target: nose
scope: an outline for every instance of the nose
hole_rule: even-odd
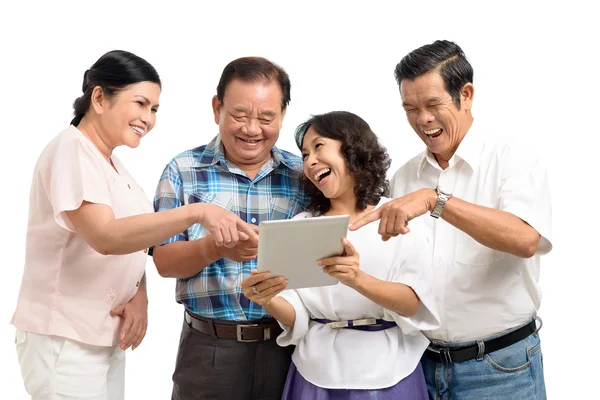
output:
[[[140,120],[148,127],[152,117],[151,118],[152,113],[150,109],[146,108],[144,108],[140,116]]]
[[[244,134],[253,135],[259,135],[261,132],[260,125],[257,119],[253,118],[250,118],[247,123],[242,127],[242,131]]]
[[[434,121],[435,119],[434,115],[429,111],[426,109],[424,109],[419,111],[417,118],[417,123],[420,125],[425,126]]]
[[[311,151],[306,157],[304,161],[305,165],[311,168],[317,164],[317,160],[315,155]]]

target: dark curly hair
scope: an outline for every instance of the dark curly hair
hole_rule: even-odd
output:
[[[377,205],[381,197],[389,195],[389,183],[386,177],[391,161],[385,148],[382,146],[366,121],[352,113],[344,111],[334,111],[327,113],[313,116],[296,129],[295,138],[298,146],[302,151],[302,143],[307,130],[312,128],[322,137],[333,139],[341,142],[341,152],[346,161],[347,167],[355,179],[356,185],[354,190],[357,201],[356,208],[363,211],[368,205]],[[307,211],[321,215],[329,211],[331,205],[330,201],[303,173],[301,179],[310,201],[307,207]]]

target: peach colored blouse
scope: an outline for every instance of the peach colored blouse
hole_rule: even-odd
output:
[[[102,255],[93,250],[75,230],[65,211],[78,209],[84,200],[93,203],[104,204],[112,208],[116,219],[139,214],[153,212],[153,207],[141,189],[116,157],[112,155],[112,160],[118,172],[106,161],[98,149],[75,126],[70,126],[51,141],[43,151],[35,167],[31,189],[24,272],[16,309],[11,323],[21,330],[41,334],[61,336],[92,345],[113,346],[119,343],[118,337],[121,319],[110,315],[110,310],[120,304],[128,302],[136,293],[144,272],[147,250],[125,255]]]

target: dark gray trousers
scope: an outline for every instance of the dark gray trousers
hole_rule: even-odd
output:
[[[212,337],[195,330],[188,325],[184,320],[173,380],[172,400],[190,400],[194,399],[211,400],[279,400],[282,394],[294,347],[279,347],[274,339],[262,342],[240,343],[235,340]]]

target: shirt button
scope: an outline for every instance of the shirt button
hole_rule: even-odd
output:
[[[142,251],[146,254],[148,253],[148,249],[147,248]]]
[[[137,282],[136,283],[136,287],[139,287],[140,283],[139,281]]]
[[[251,221],[252,223],[256,223],[256,218],[252,218]]]

